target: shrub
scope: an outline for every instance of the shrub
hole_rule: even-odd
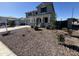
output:
[[[39,30],[37,26],[34,27],[35,30]]]
[[[64,35],[60,34],[59,36],[58,34],[58,42],[63,43],[64,43],[65,40]]]
[[[46,29],[49,29],[52,30],[56,28],[52,25],[50,23],[47,27],[46,25]]]
[[[22,34],[23,37],[25,37],[25,34]]]
[[[11,34],[11,32],[9,31],[5,32],[1,35],[3,36],[7,36]]]
[[[30,27],[33,28],[33,26]]]
[[[62,31],[63,29],[66,33],[68,30],[67,28],[62,28]]]
[[[73,29],[68,29],[68,31],[67,31],[70,36],[71,36],[73,31],[71,30]]]

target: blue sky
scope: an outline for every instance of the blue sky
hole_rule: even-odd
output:
[[[40,2],[35,3],[33,2],[34,3],[26,2],[28,3],[22,2],[0,2],[0,16],[7,16],[20,17],[25,17],[25,12],[32,11],[30,10],[35,10],[37,5],[41,4],[40,3]]]
[[[37,6],[42,2],[0,2],[0,16],[8,16],[19,17],[17,18],[21,17],[25,17],[25,12],[31,11],[36,9],[36,5]],[[77,18],[79,18],[79,3],[77,2],[72,2],[74,3],[68,2],[54,2],[54,5],[55,11],[57,15],[57,20],[61,20],[61,17],[64,21],[65,20],[70,17],[72,16],[72,10],[74,7],[74,15],[73,16]]]
[[[59,2],[61,3],[56,2],[55,1],[54,6],[57,16],[57,20],[61,20],[61,17],[64,21],[65,20],[70,17],[72,17],[72,9],[73,11],[73,17],[78,18],[79,18],[79,2]]]

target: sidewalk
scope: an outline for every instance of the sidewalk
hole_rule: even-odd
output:
[[[0,41],[0,56],[16,56],[16,54],[15,54],[4,44]]]
[[[27,25],[26,26],[22,26],[10,27],[7,28],[8,30],[9,31],[19,29],[28,27],[29,28],[31,27]],[[5,32],[6,30],[6,28],[2,28],[0,28],[0,32]]]

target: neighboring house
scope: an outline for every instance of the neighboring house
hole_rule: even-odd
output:
[[[0,16],[0,27],[5,27],[5,25],[9,25],[8,26],[11,24],[14,24],[15,26],[26,25],[27,23],[27,19],[22,17],[20,18],[10,17],[6,17]]]
[[[7,24],[7,19],[9,18],[0,16],[0,27],[1,25],[5,25],[6,22]]]
[[[59,29],[65,28],[74,29],[79,29],[79,20],[75,18],[69,18],[66,20],[60,21],[56,21],[56,28]]]
[[[67,20],[62,20],[64,21],[56,21],[56,29],[68,28],[66,27],[68,27]]]
[[[9,24],[9,22],[14,23],[15,26],[18,26],[19,25],[19,21],[18,18],[12,17],[8,17],[7,24]]]
[[[22,17],[18,19],[19,25],[27,25],[27,19]]]
[[[75,18],[69,18],[67,19],[68,23],[68,28],[73,29],[79,29],[79,20]]]
[[[56,20],[56,16],[53,4],[52,2],[45,2],[41,3],[41,4],[37,6],[37,10],[29,11],[31,12],[26,12],[26,14],[27,24],[32,26],[33,25],[38,25],[42,27],[48,26],[49,24],[53,25],[51,24]]]
[[[11,21],[15,23],[15,25],[19,25],[19,23],[18,18],[12,17],[6,17],[0,16],[0,27],[5,27],[3,26],[8,25],[8,22]]]

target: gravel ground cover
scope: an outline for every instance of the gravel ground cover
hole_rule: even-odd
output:
[[[58,43],[55,31],[43,29],[42,31],[36,31],[30,28],[24,28],[22,29],[11,31],[11,34],[6,36],[1,36],[2,33],[0,33],[0,40],[10,48],[16,55],[21,56],[70,56],[75,55],[73,56],[79,55],[79,52],[72,49],[69,49],[69,48],[62,45],[58,45]]]

